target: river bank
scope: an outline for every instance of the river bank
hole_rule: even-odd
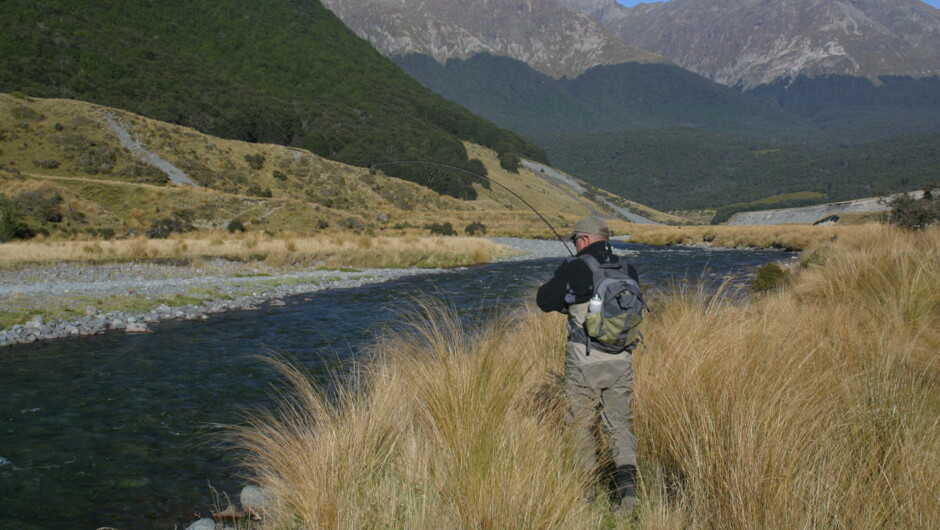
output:
[[[690,287],[662,298],[643,325],[647,349],[635,358],[634,428],[639,441],[640,506],[632,513],[610,513],[605,496],[571,492],[598,492],[598,480],[578,465],[577,440],[565,426],[564,390],[560,384],[565,340],[563,317],[532,310],[476,330],[457,317],[434,310],[375,345],[374,360],[353,384],[326,397],[301,371],[281,366],[290,382],[279,413],[259,415],[238,432],[248,468],[279,504],[265,524],[273,528],[292,526],[379,527],[616,528],[751,527],[802,528],[832,521],[855,528],[940,528],[940,469],[923,465],[940,452],[940,361],[940,290],[940,229],[910,232],[887,226],[869,226],[818,247],[786,285],[745,301]],[[670,249],[685,255],[704,250]]]
[[[149,324],[172,319],[203,321],[215,314],[233,310],[255,310],[265,305],[280,306],[284,297],[316,293],[323,290],[352,288],[420,274],[432,274],[448,270],[444,268],[343,268],[274,266],[261,262],[242,262],[219,258],[201,262],[198,266],[150,263],[94,264],[64,263],[23,267],[16,270],[0,271],[0,347],[73,336],[89,336],[111,331],[135,333],[149,332]],[[528,240],[516,238],[492,238],[506,250],[494,262],[566,255],[564,249],[557,241]]]
[[[271,410],[276,404],[270,393],[285,383],[259,356],[282,354],[300,363],[325,391],[372,361],[374,344],[388,344],[394,330],[411,322],[418,300],[431,303],[446,313],[453,310],[471,331],[500,314],[514,313],[521,305],[532,305],[536,284],[550,277],[566,250],[555,240],[526,243],[545,250],[544,258],[451,269],[348,289],[331,289],[284,298],[284,307],[261,305],[257,311],[234,310],[211,316],[207,322],[171,320],[150,325],[153,334],[131,334],[115,331],[92,337],[73,337],[0,348],[0,386],[6,395],[0,406],[0,457],[8,463],[0,465],[1,528],[40,527],[186,528],[196,508],[204,518],[216,504],[207,485],[235,502],[246,481],[266,485],[243,473],[232,451],[213,447],[226,426],[243,422],[245,410]],[[614,243],[637,269],[653,303],[672,285],[748,281],[757,265],[793,257],[777,251],[709,250],[684,247],[638,247]],[[519,352],[534,356],[534,343]]]

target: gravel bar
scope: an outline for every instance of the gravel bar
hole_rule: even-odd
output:
[[[278,268],[259,263],[248,264],[218,259],[205,262],[198,267],[145,263],[94,265],[64,263],[29,267],[17,270],[0,271],[0,312],[36,313],[29,321],[0,331],[0,347],[73,336],[87,336],[113,331],[144,333],[150,331],[148,324],[170,319],[207,320],[211,314],[232,310],[253,310],[263,304],[284,305],[282,298],[329,289],[352,288],[418,274],[433,274],[447,269],[397,269],[331,270],[308,268]],[[567,252],[558,240],[532,240],[516,238],[491,238],[494,242],[508,246],[517,251],[497,262],[566,256]],[[154,307],[140,311],[104,311],[100,307],[116,297],[139,300]],[[50,308],[76,307],[83,306],[84,316],[60,320],[50,319]],[[191,305],[169,305],[160,303],[161,298],[180,296],[200,301]]]

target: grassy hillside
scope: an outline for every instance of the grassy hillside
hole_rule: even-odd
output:
[[[220,139],[190,129],[75,100],[24,98],[0,94],[0,195],[35,232],[63,236],[92,235],[117,236],[145,234],[157,223],[173,222],[175,227],[222,228],[235,220],[250,230],[284,231],[305,234],[333,231],[427,233],[426,224],[450,222],[458,233],[471,223],[482,223],[495,234],[544,235],[550,232],[533,213],[502,187],[469,183],[479,199],[467,202],[438,194],[422,186],[374,171],[327,160],[305,150],[276,145]],[[555,223],[565,227],[592,210],[606,210],[586,197],[578,197],[525,169],[513,173],[501,168],[496,151],[469,143],[462,145],[496,181],[512,189]],[[170,185],[167,175],[123,146],[107,121],[123,125],[147,149],[181,170],[201,187]]]
[[[534,138],[549,152],[558,167],[589,182],[656,208],[669,210],[708,208],[758,200],[772,195],[814,191],[824,196],[806,201],[829,202],[917,189],[940,176],[940,133],[894,137],[855,146],[807,146],[800,144],[780,144],[686,128],[585,135],[547,135]]]
[[[0,40],[0,90],[37,96],[75,98],[116,107],[225,138],[302,147],[327,158],[361,166],[392,159],[428,159],[480,169],[468,160],[461,139],[543,160],[537,147],[425,89],[356,36],[316,0],[239,2],[234,0],[111,3],[68,0],[35,1],[17,0],[0,3],[4,38]],[[451,173],[436,171],[437,177],[430,181],[402,166],[388,171],[454,196],[472,198],[473,191],[466,179],[459,180]]]

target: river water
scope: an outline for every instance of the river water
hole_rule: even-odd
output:
[[[296,361],[325,382],[347,362],[360,358],[379,330],[407,310],[415,296],[434,296],[464,310],[468,322],[495,305],[530,303],[537,285],[548,278],[561,260],[557,258],[488,265],[408,278],[358,288],[321,292],[289,298],[286,306],[216,315],[205,323],[171,321],[153,325],[154,333],[146,335],[112,334],[18,346],[0,350],[0,529],[65,528],[185,528],[197,512],[206,517],[212,505],[210,486],[237,499],[238,490],[249,481],[241,476],[231,454],[219,448],[223,425],[238,422],[245,409],[270,406],[272,392],[282,383],[270,367],[257,357],[275,350]],[[776,251],[710,250],[691,248],[660,248],[620,244],[620,248],[639,271],[644,288],[651,293],[674,281],[718,281],[725,276],[744,277],[760,264],[792,256]]]

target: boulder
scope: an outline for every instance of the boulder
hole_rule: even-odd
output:
[[[240,493],[240,502],[243,509],[248,512],[258,516],[263,516],[266,512],[270,510],[270,495],[267,489],[252,485],[243,488]]]
[[[149,327],[144,323],[138,322],[133,323],[128,323],[124,330],[128,333],[145,333],[150,332]]]
[[[196,521],[187,527],[185,530],[216,530],[216,524],[214,520],[210,518],[204,518]]]

